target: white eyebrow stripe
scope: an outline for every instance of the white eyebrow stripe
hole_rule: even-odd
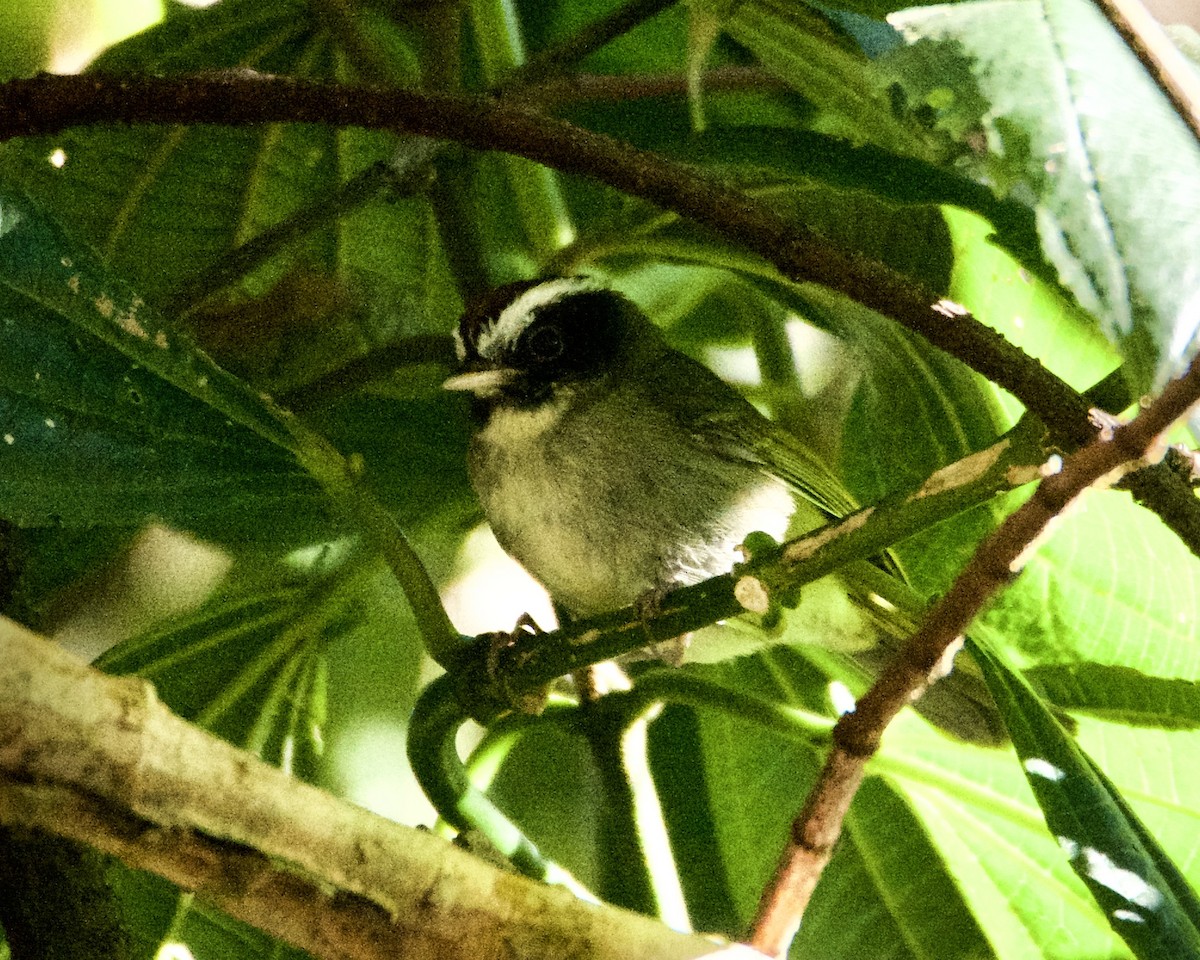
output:
[[[572,293],[590,292],[603,289],[603,284],[589,277],[569,277],[551,280],[531,288],[520,295],[502,310],[494,324],[479,333],[476,349],[481,357],[493,358],[515,344],[539,310],[560,300]]]

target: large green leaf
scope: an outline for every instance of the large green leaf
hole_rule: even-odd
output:
[[[1076,745],[1024,681],[985,650],[973,651],[1005,720],[1027,776],[1052,832],[1062,849],[1061,856],[1069,861],[1104,911],[1107,919],[1139,958],[1174,958],[1200,955],[1200,902],[1182,875],[1108,781]]]
[[[249,234],[273,204],[278,215],[294,211],[302,194],[280,189],[286,182],[328,180],[334,171],[328,132],[317,128],[236,129],[138,126],[124,129],[83,129],[13,143],[4,152],[4,171],[73,222],[78,231],[151,298],[162,295]],[[165,73],[194,69],[255,69],[289,74],[303,62],[316,77],[332,71],[332,49],[300,4],[285,2],[257,6],[252,17],[247,4],[234,2],[176,16],[108,51],[95,66],[108,71],[146,70]]]
[[[919,159],[899,155],[872,144],[855,145],[843,138],[777,126],[751,126],[744,120],[736,126],[723,126],[683,139],[675,136],[644,144],[694,163],[713,165],[724,176],[736,171],[753,188],[755,175],[772,182],[782,178],[822,184],[840,193],[860,190],[893,204],[926,206],[951,205],[970,210],[988,219],[994,230],[994,240],[1029,268],[1043,269],[1033,210],[1011,198],[997,198],[991,190],[963,175]],[[822,225],[816,222],[815,227],[825,233]]]
[[[504,765],[488,793],[504,811],[515,819],[549,859],[562,865],[586,887],[595,890],[604,887],[602,860],[611,852],[598,847],[602,805],[605,799],[602,776],[586,740],[579,732],[557,724],[537,724],[524,734],[505,758]],[[603,895],[620,899],[622,891],[609,888]]]
[[[869,766],[905,795],[980,925],[997,956],[1005,958],[1032,958],[1118,957],[1126,954],[1046,828],[1040,811],[1011,751],[968,748],[946,738],[906,711],[888,728],[882,751]]]
[[[1029,190],[1036,204],[1043,250],[1083,307],[1095,315],[1106,335],[1120,344],[1138,388],[1161,384],[1196,354],[1200,265],[1194,253],[1200,243],[1200,148],[1134,56],[1088,0],[979,0],[970,3],[912,8],[890,18],[916,46],[891,66],[917,102],[938,107],[944,124],[966,139],[981,129],[988,139],[987,171],[1003,188]]]
[[[848,407],[841,419],[841,469],[847,485],[861,503],[873,503],[895,492],[914,490],[935,471],[993,443],[1008,424],[988,384],[961,364],[881,316],[819,289],[806,286],[793,298],[802,314],[846,339],[852,358],[840,375],[854,386]],[[913,585],[926,596],[946,589],[977,542],[993,527],[1004,504],[984,504],[894,546]]]
[[[311,584],[298,577],[291,583],[225,592],[199,609],[118,644],[97,660],[97,666],[113,674],[137,673],[153,682],[157,693],[172,710],[277,763],[284,750],[312,751],[313,738],[325,734],[298,719],[321,714],[325,705],[310,702],[318,686],[311,681],[323,667],[324,650],[339,619],[329,600],[327,584]]]
[[[821,879],[791,954],[795,958],[829,958],[862,955],[908,958],[983,957],[994,955],[984,922],[1001,897],[1014,893],[1024,877],[987,891],[960,882],[957,868],[938,836],[940,825],[920,819],[922,811],[903,795],[907,785],[890,776],[887,780],[870,778],[856,798],[835,855]],[[752,917],[764,884],[772,873],[794,818],[820,767],[820,753],[798,735],[792,743],[739,717],[711,709],[697,712],[703,768],[714,834],[730,895],[743,925]],[[697,671],[717,682],[779,702],[802,707],[816,698],[827,701],[824,679],[796,667],[796,656],[778,649],[764,655]],[[1003,757],[1007,755],[951,743],[916,717],[905,717],[939,744],[948,744],[950,763],[965,757]],[[934,784],[932,790],[946,792],[946,802],[954,802],[953,788]],[[938,903],[937,911],[917,909],[915,903]],[[1036,808],[1029,817],[1037,824]]]
[[[993,327],[1077,389],[1087,389],[1118,363],[1115,351],[1055,286],[1023,268],[1009,253],[990,242],[991,224],[966,210],[943,207],[943,215],[952,239],[953,267],[947,293],[953,301],[969,304],[976,318]],[[998,518],[1017,502],[1018,493],[910,537],[899,548],[909,578],[927,595],[944,591]],[[925,381],[924,389],[945,404],[947,424],[960,417],[965,427],[973,422],[972,443],[986,442],[988,423],[975,418],[981,409],[990,408],[994,430],[1016,422],[1024,408],[1003,390],[974,378],[965,379],[957,365],[948,365],[934,353],[931,365],[934,375]],[[883,352],[880,371],[870,377],[884,402],[867,408],[864,428],[869,436],[887,433],[890,389],[896,389],[905,407],[922,394],[913,375],[921,368],[915,363],[909,370]],[[892,456],[878,456],[878,445],[859,446],[857,456],[874,470],[894,470],[893,462],[910,463],[910,449],[923,450],[932,446],[915,432],[908,436],[913,447],[905,445],[903,429],[913,429],[900,417],[899,441],[883,445],[883,450],[892,450]],[[848,450],[856,445],[852,425],[845,442]],[[973,391],[981,391],[978,411],[969,400]],[[937,390],[938,383],[950,387],[943,392]]]
[[[791,955],[800,958],[836,958],[851,955],[924,958],[983,957],[998,955],[986,938],[986,931],[955,884],[950,865],[906,798],[884,779],[871,777],[864,782],[847,817],[843,846],[838,849],[806,915]],[[920,905],[939,903],[936,919],[930,916]]]
[[[1200,800],[1200,736],[1195,729],[1155,729],[1131,726],[1123,722],[1083,716],[1077,718],[1075,740],[1110,783],[1109,790],[1119,789],[1121,802],[1133,811],[1133,816],[1152,836],[1151,846],[1159,846],[1170,858],[1170,864],[1163,867],[1164,873],[1171,874],[1176,863],[1194,890],[1200,887]],[[1200,930],[1200,918],[1195,907],[1195,895],[1181,888],[1181,902],[1194,901],[1188,910]]]
[[[413,627],[397,585],[380,562],[364,552],[337,544],[262,570],[236,569],[231,582],[199,609],[174,618],[126,640],[105,653],[96,664],[109,673],[135,674],[149,679],[172,710],[275,763],[286,764],[308,780],[320,777],[318,763],[329,731],[325,729],[332,695],[336,704],[335,727],[345,725],[349,716],[378,713],[381,703],[396,704],[391,720],[398,723],[404,715],[399,705],[413,699],[421,648],[413,639]],[[386,686],[386,697],[373,688]],[[335,739],[346,731],[335,728]]]
[[[1200,562],[1156,516],[1133,504],[1126,493],[1091,491],[1056,523],[1051,535],[1018,578],[984,614],[980,623],[990,637],[1002,637],[1005,648],[1021,665],[1093,663],[1130,668],[1152,676],[1200,681],[1200,652],[1195,641],[1195,624],[1200,621]]]
[[[309,528],[325,514],[322,494],[291,455],[288,426],[258,396],[194,349],[85,249],[71,242],[40,212],[18,197],[0,196],[0,462],[0,511],[21,525],[133,524],[155,515],[192,528],[205,527],[215,518],[249,538]]]
[[[336,190],[374,165],[404,157],[404,144],[390,134],[304,125],[246,127],[146,126],[80,129],[11,143],[4,148],[1,169],[64,219],[152,302],[164,302],[185,291],[185,301],[171,300],[176,309],[195,307],[194,298],[214,292],[212,283],[196,282],[223,254],[319,203],[331,209]],[[284,253],[259,264],[249,277],[233,276],[239,298],[258,297],[280,284],[289,291],[300,278],[316,278],[334,309],[290,343],[291,349],[313,351],[318,343],[330,354],[352,354],[399,331],[443,329],[457,308],[425,197],[411,196],[363,205],[332,223],[328,219]],[[311,5],[282,0],[265,3],[230,0],[206,9],[176,12],[160,25],[109,50],[95,63],[94,70],[167,74],[191,71],[247,69],[331,81],[360,80]],[[367,36],[398,83],[415,79],[405,40],[378,17],[367,20]],[[287,312],[292,325],[305,324],[304,308]],[[228,325],[246,324],[245,316],[234,314]],[[275,314],[285,312],[276,296]],[[309,319],[317,305],[306,303]]]
[[[729,3],[725,0],[712,0],[708,4],[721,19],[722,29],[756,55],[763,65],[820,108],[817,128],[861,142],[873,142],[901,155],[925,156],[928,148],[918,129],[897,118],[865,69],[866,57],[852,40],[835,27],[815,5],[768,0]]]

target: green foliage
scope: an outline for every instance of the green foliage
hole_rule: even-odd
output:
[[[912,8],[894,19],[914,46],[912,58],[899,54],[898,75],[916,103],[926,104],[949,116],[948,126],[958,134],[972,127],[986,137],[988,150],[979,166],[1005,192],[1021,186],[1033,192],[1044,251],[1082,307],[1095,315],[1106,337],[1121,342],[1130,375],[1138,387],[1159,386],[1190,359],[1196,332],[1195,311],[1189,300],[1196,284],[1193,234],[1200,195],[1200,162],[1192,136],[1093,4],[1080,0],[1057,0],[1043,4],[1001,0],[944,7]],[[957,77],[971,76],[978,88],[944,88],[948,61]]]
[[[1015,747],[1052,832],[1102,908],[1112,915],[1113,925],[1139,957],[1175,957],[1200,953],[1200,903],[1184,878],[1151,838],[1145,827],[1104,776],[1074,743],[1030,688],[991,654],[976,650],[976,657],[1001,708],[1005,711]]]
[[[307,520],[307,527],[327,512],[315,486],[290,455],[272,444],[287,444],[286,430],[249,389],[201,355],[174,329],[167,330],[152,310],[89,251],[68,240],[41,212],[14,197],[3,197],[0,214],[4,343],[0,408],[4,414],[4,483],[0,496],[5,515],[22,526],[61,524],[73,527],[135,524],[155,515],[193,529],[208,529],[212,518],[222,516],[241,533],[260,516],[284,521],[261,533],[276,540],[290,523]]]
[[[604,185],[496,154],[473,156],[388,133],[287,124],[263,126],[89,126],[6,143],[0,151],[0,526],[21,612],[42,630],[93,611],[88,604],[136,529],[155,522],[222,547],[232,570],[204,603],[176,617],[144,616],[99,665],[148,677],[173,709],[302,777],[411,822],[429,816],[401,752],[427,647],[447,661],[452,643],[392,522],[396,517],[465,632],[508,630],[529,599],[468,610],[463,585],[490,586],[472,530],[481,520],[464,472],[467,412],[439,389],[441,365],[382,363],[383,348],[446,341],[465,299],[489,285],[550,270],[599,273],[644,306],[677,346],[726,372],[756,402],[828,455],[863,503],[916,488],[933,472],[991,444],[1023,414],[1018,402],[975,372],[839,292],[786,279],[732,241]],[[966,307],[1081,391],[1121,365],[1134,392],[1157,389],[1195,356],[1200,269],[1200,148],[1118,37],[1086,0],[980,0],[904,8],[891,0],[709,2],[670,8],[590,53],[580,66],[626,84],[615,104],[551,80],[523,92],[582,125],[691,164],[834,242]],[[1025,570],[972,627],[979,669],[1013,738],[1010,748],[964,744],[907,710],[886,734],[790,955],[795,958],[1184,957],[1200,951],[1193,885],[1200,876],[1199,562],[1169,529],[1121,491],[1091,492],[1056,524]],[[555,702],[543,717],[501,720],[470,767],[496,806],[465,790],[465,773],[443,741],[410,743],[410,753],[449,820],[479,827],[522,867],[554,878],[559,865],[602,898],[736,937],[744,934],[793,818],[820,767],[842,692],[861,693],[867,678],[832,655],[789,648],[714,666],[649,671],[590,711]],[[333,82],[492,85],[619,6],[610,0],[465,3],[463,20],[387,15],[388,5],[226,0],[203,10],[170,4],[162,23],[105,51],[90,69],[116,73],[262,72]],[[143,875],[111,869],[124,924],[145,955],[167,939],[188,942],[196,958],[273,956],[283,948]],[[1024,495],[1017,492],[912,534],[892,549],[923,598],[943,593],[979,542]],[[689,100],[683,78],[698,61],[756,71]],[[426,736],[458,723],[427,700],[413,722]],[[643,746],[622,733],[664,702]],[[366,383],[330,388],[350,363],[366,364]],[[646,92],[648,72],[676,77],[674,93]],[[384,762],[362,745],[373,735],[390,745]]]

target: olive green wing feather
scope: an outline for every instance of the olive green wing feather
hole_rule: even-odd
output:
[[[731,387],[702,365],[681,354],[671,352],[639,372],[662,408],[670,409],[701,446],[726,459],[759,466],[763,471],[779,477],[824,512],[833,517],[841,517],[855,510],[858,505],[831,469],[796,437],[768,419]]]

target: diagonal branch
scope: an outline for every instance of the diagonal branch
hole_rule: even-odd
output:
[[[831,856],[852,799],[863,778],[866,763],[878,747],[883,731],[900,710],[945,673],[966,629],[987,602],[1018,574],[1050,523],[1090,487],[1107,482],[1136,461],[1153,454],[1162,434],[1200,399],[1200,359],[1196,359],[1183,377],[1169,384],[1164,393],[1131,422],[1118,427],[1070,457],[1059,472],[1043,479],[1032,497],[1000,525],[979,548],[950,589],[928,614],[920,628],[902,647],[852,713],[845,715],[833,731],[833,746],[821,774],[792,827],[791,837],[772,882],[762,897],[750,942],[763,952],[783,957],[819,878]]]

